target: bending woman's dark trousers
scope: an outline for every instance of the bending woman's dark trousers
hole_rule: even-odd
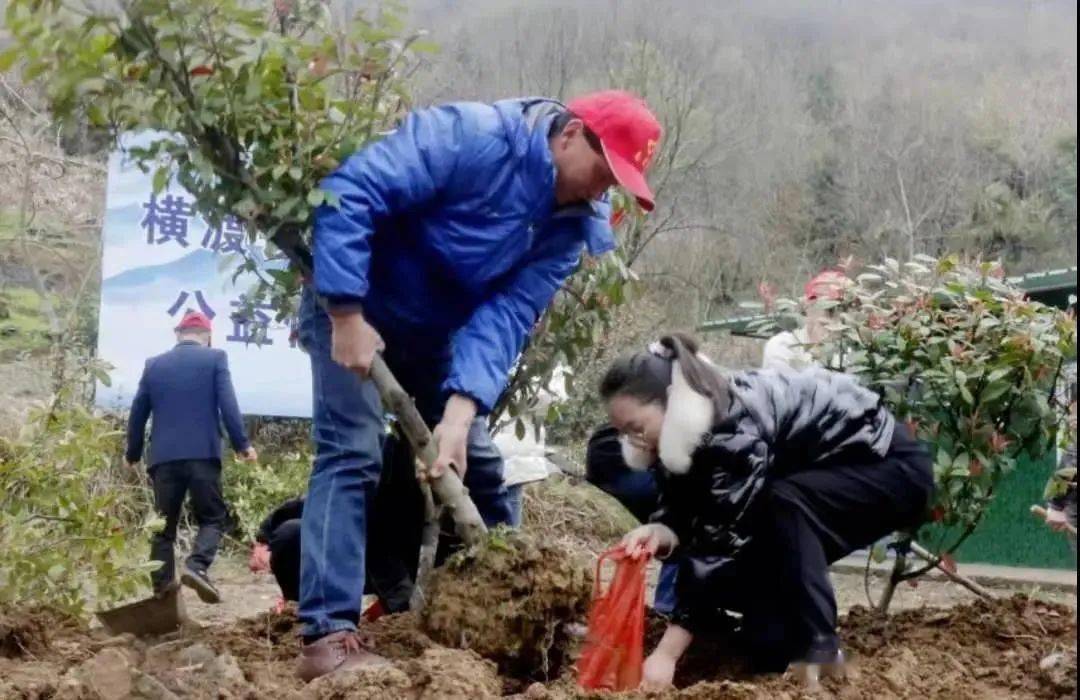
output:
[[[911,437],[906,427],[898,424],[890,450],[884,459],[867,463],[826,464],[819,468],[797,472],[774,482],[764,496],[754,521],[753,538],[735,564],[735,577],[726,579],[734,590],[718,591],[718,598],[734,602],[728,608],[743,613],[742,637],[755,669],[765,672],[782,671],[792,660],[833,661],[839,648],[837,633],[837,606],[827,569],[831,563],[896,531],[922,523],[934,488],[931,460],[925,449]]]

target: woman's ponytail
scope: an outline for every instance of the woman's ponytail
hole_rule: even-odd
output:
[[[678,361],[681,372],[692,390],[710,399],[717,409],[717,416],[725,414],[730,401],[727,383],[715,366],[698,354],[699,344],[693,337],[681,333],[671,333],[648,345],[647,351],[624,356],[615,361],[601,381],[600,390],[602,399],[607,401],[618,395],[627,395],[646,403],[667,403],[668,388],[671,384],[674,362]]]

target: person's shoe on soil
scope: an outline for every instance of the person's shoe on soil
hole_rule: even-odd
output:
[[[188,565],[181,576],[181,583],[193,589],[201,600],[206,603],[216,604],[221,602],[221,597],[219,592],[210,580],[206,572],[197,570]]]
[[[297,675],[305,683],[333,672],[344,671],[369,666],[376,666],[388,664],[388,660],[366,649],[369,644],[355,630],[344,630],[329,634],[304,645],[298,660]]]
[[[838,649],[830,660],[823,660],[819,658],[794,662],[789,666],[789,671],[793,677],[809,691],[819,690],[821,679],[831,677],[841,678],[845,676],[845,659],[842,651]]]

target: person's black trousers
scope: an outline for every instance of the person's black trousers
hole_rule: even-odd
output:
[[[270,565],[271,571],[282,593],[283,598],[288,601],[298,601],[299,597],[300,551],[300,529],[301,521],[298,517],[282,522],[271,533],[268,545],[271,554],[270,559]]]
[[[423,517],[423,497],[416,479],[411,449],[395,437],[390,437],[383,449],[384,465],[373,506],[366,540],[367,554],[365,592],[377,595],[386,611],[394,613],[408,610],[417,568]],[[269,535],[270,562],[271,570],[286,600],[295,601],[299,600],[301,546],[299,517],[282,522]]]
[[[222,495],[220,460],[181,460],[156,464],[148,471],[152,482],[156,509],[165,519],[165,527],[152,538],[151,559],[162,562],[162,566],[151,574],[154,590],[160,590],[175,580],[175,566],[174,547],[179,519],[185,498],[190,494],[190,504],[198,529],[187,564],[197,571],[205,572],[212,564],[228,521],[227,507]]]
[[[924,518],[934,487],[931,458],[910,435],[906,427],[898,424],[890,451],[882,461],[826,465],[821,468],[794,473],[773,483],[756,515],[752,541],[737,566],[738,611],[743,613],[742,636],[755,669],[766,672],[783,671],[791,661],[825,662],[833,660],[839,648],[837,633],[837,606],[827,569],[831,563],[896,531],[917,525]]]
[[[268,544],[270,551],[270,568],[285,600],[299,601],[301,540],[300,535],[301,520],[296,518],[282,522],[272,533]],[[396,563],[391,563],[383,556],[370,556],[365,592],[377,594],[386,612],[396,613],[408,610],[412,588],[411,576],[401,577]],[[371,551],[369,539],[369,556]]]

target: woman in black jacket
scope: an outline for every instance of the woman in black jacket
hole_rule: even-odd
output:
[[[678,559],[677,606],[664,637],[645,663],[644,676],[647,686],[670,685],[676,663],[696,633],[726,610],[742,614],[742,637],[753,665],[759,671],[781,671],[790,666],[808,685],[816,685],[819,674],[841,671],[843,660],[836,631],[837,607],[827,572],[828,564],[893,532],[921,523],[933,491],[932,463],[927,452],[881,403],[880,398],[848,376],[823,370],[723,372],[697,353],[694,340],[676,334],[651,345],[648,351],[618,359],[600,383],[612,423],[622,433],[625,462],[642,470],[659,461],[660,505],[649,521],[624,537],[623,546],[632,555],[650,554]]]

